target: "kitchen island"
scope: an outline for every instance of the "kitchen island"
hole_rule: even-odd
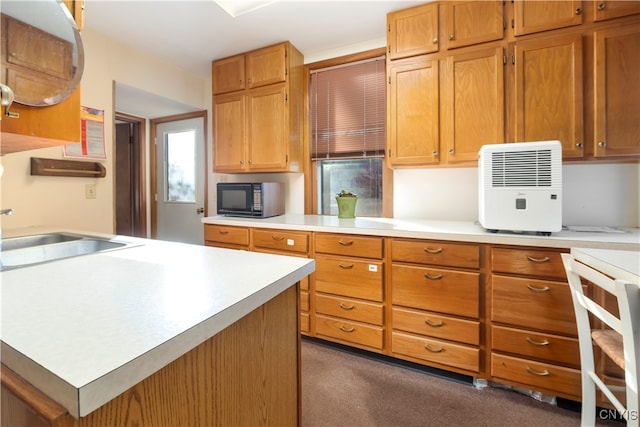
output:
[[[61,420],[47,420],[48,424],[88,426],[93,425],[296,425],[299,419],[299,348],[297,283],[314,270],[314,260],[132,238],[140,245],[129,248],[46,263],[0,273],[2,292],[2,424],[13,425],[33,410],[25,399],[36,391],[62,408]]]

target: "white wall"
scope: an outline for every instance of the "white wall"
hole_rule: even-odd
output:
[[[567,164],[563,166],[563,225],[587,225],[636,227],[640,226],[640,165],[636,163],[614,164],[589,164]],[[478,187],[477,167],[468,168],[444,168],[394,170],[394,216],[398,218],[425,218],[443,220],[477,221]]]
[[[107,158],[104,164],[107,170],[107,178],[73,178],[30,176],[29,169],[30,157],[62,158],[62,148],[58,147],[5,155],[0,159],[5,170],[2,180],[1,204],[3,208],[10,207],[15,210],[14,216],[1,218],[3,229],[33,226],[51,226],[81,230],[110,233],[114,231],[113,122],[114,107],[113,85],[115,81],[189,105],[202,109],[210,109],[210,76],[199,76],[185,70],[174,64],[162,61],[87,29],[82,34],[85,51],[85,67],[81,88],[81,105],[105,110],[105,135]],[[96,183],[96,199],[85,199],[85,187],[86,183]]]

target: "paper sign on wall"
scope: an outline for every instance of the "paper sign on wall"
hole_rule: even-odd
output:
[[[104,130],[104,110],[82,106],[80,119],[81,121],[81,143],[64,145],[64,157],[74,157],[98,159],[106,159],[106,152]]]

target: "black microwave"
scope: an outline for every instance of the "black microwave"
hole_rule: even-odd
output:
[[[217,183],[217,213],[220,215],[232,216],[265,218],[284,214],[285,197],[284,192],[284,187],[283,183],[267,182],[260,183]]]

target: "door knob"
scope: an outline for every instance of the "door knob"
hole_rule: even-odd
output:
[[[204,207],[201,207],[196,210],[197,214],[203,214],[205,211]]]

